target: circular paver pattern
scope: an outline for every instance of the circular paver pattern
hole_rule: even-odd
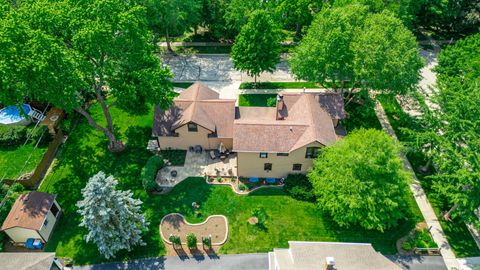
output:
[[[171,244],[171,243],[168,239],[171,234],[180,236],[182,244],[186,244],[186,235],[189,233],[194,233],[197,237],[197,242],[201,244],[202,237],[211,235],[212,245],[221,245],[225,243],[228,237],[228,222],[226,217],[222,215],[214,215],[210,216],[203,222],[195,224],[188,223],[182,215],[177,213],[172,213],[163,217],[160,223],[160,234],[164,242]]]

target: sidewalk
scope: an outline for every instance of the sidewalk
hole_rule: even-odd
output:
[[[450,270],[460,269],[460,266],[448,242],[441,226],[429,202],[423,189],[414,172],[410,163],[404,154],[400,157],[403,159],[405,168],[409,171],[413,178],[410,188],[413,194],[419,208],[430,230],[433,239],[440,249],[440,251],[446,266]],[[375,108],[375,112],[385,132],[390,135],[394,139],[398,141],[398,139],[381,105],[377,100]]]

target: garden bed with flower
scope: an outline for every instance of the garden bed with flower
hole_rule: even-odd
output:
[[[272,178],[258,178],[254,177],[250,178],[240,177],[223,177],[217,176],[219,177],[206,177],[207,183],[217,185],[227,185],[231,186],[234,192],[238,194],[244,195],[261,188],[265,188],[269,187],[280,188],[284,186],[284,182],[280,179]]]

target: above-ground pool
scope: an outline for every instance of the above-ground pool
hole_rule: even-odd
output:
[[[28,114],[31,110],[31,109],[30,105],[26,104],[22,104],[23,112],[22,114],[21,110],[19,106],[8,106],[0,110],[0,124],[9,125],[26,125],[30,124],[31,120],[31,119],[28,115]]]

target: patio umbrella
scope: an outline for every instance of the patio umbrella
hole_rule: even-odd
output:
[[[223,142],[221,142],[219,146],[219,151],[220,153],[224,153],[227,149],[226,148],[223,144]]]

